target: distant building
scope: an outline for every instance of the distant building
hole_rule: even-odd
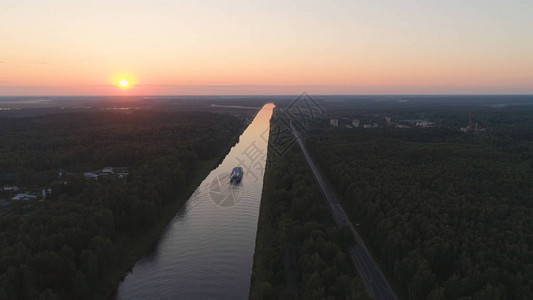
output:
[[[113,174],[114,172],[112,167],[105,167],[99,171],[101,174],[102,175]]]
[[[330,119],[330,125],[336,127],[338,127],[338,119]]]
[[[385,122],[387,123],[391,123],[391,118],[389,117],[385,117]]]
[[[85,172],[84,174],[85,178],[92,179],[98,179],[99,175],[94,172]]]
[[[117,175],[119,178],[123,178],[129,175],[129,171],[127,167],[104,167],[103,169],[91,172],[85,172],[84,175],[86,178],[97,179],[101,176]]]
[[[472,119],[472,113],[470,113],[469,116],[469,123],[467,127],[467,131],[471,131],[473,130]]]
[[[44,199],[49,195],[52,193],[52,189],[43,189],[42,192],[42,198]]]
[[[18,186],[4,186],[3,189],[5,191],[10,191],[17,192],[19,190]]]
[[[360,121],[357,119],[353,119],[352,121],[352,125],[354,128],[358,128],[360,124]]]
[[[129,175],[129,169],[126,167],[113,167],[113,173],[117,175],[121,178]]]
[[[467,133],[472,133],[477,134],[480,132],[485,131],[485,129],[480,127],[478,123],[477,122],[473,123],[472,118],[472,114],[470,114],[469,119],[469,124],[466,126],[468,127],[460,128],[460,131]]]
[[[414,126],[420,126],[416,124],[424,124],[425,122],[433,124],[427,120],[419,119],[409,119],[405,120],[401,120],[398,122],[408,123],[413,125]]]
[[[433,123],[425,120],[424,121],[420,121],[416,122],[416,126],[421,127],[430,127],[434,124]]]
[[[16,195],[10,200],[18,201],[19,200],[23,200],[27,201],[28,200],[32,200],[36,198],[36,196],[28,193],[20,193]]]
[[[394,127],[404,129],[411,128],[409,126],[405,125],[404,125],[399,124]]]
[[[377,128],[378,126],[378,124],[376,123],[373,123],[369,124],[365,124],[364,123],[363,128]]]

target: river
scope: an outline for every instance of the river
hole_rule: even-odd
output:
[[[240,137],[239,141],[230,151],[219,166],[212,170],[169,224],[152,250],[139,260],[131,271],[120,284],[117,294],[119,299],[248,299],[258,219],[268,144],[270,121],[274,105],[270,103],[264,106]],[[240,183],[230,185],[229,176],[234,166],[243,166],[244,175]]]

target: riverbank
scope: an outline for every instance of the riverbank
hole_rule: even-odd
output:
[[[133,238],[129,237],[120,237],[117,241],[119,251],[122,255],[118,258],[116,271],[105,276],[103,282],[107,282],[98,294],[102,297],[108,299],[116,299],[116,289],[125,276],[129,273],[135,264],[154,244],[170,222],[187,201],[197,187],[213,168],[217,166],[221,159],[227,154],[228,150],[218,157],[208,161],[202,162],[198,172],[195,175],[191,181],[191,183],[182,194],[178,196],[176,200],[171,202],[165,207],[164,211],[154,226],[141,234]]]
[[[231,142],[220,155],[210,160],[201,162],[186,189],[172,201],[167,204],[157,222],[150,228],[139,235],[134,237],[124,236],[119,237],[116,241],[118,252],[122,254],[116,261],[116,267],[114,271],[104,275],[103,284],[96,294],[95,298],[110,299],[117,299],[116,293],[119,284],[132,269],[137,261],[146,254],[158,239],[179,210],[184,206],[187,201],[204,179],[212,170],[218,166],[234,145],[238,142],[241,135],[246,129],[252,120],[244,119],[241,129]]]

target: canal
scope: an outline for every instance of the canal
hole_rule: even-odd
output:
[[[270,120],[274,106],[270,103],[264,106],[240,137],[239,141],[230,151],[219,166],[212,170],[169,224],[152,250],[139,260],[121,283],[117,293],[118,299],[248,299],[258,219],[268,143]],[[232,169],[237,166],[243,167],[244,175],[240,183],[230,183],[229,176]]]

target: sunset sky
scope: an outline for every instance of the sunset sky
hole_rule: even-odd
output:
[[[313,1],[216,1],[138,0],[116,1],[2,0],[0,4],[0,95],[108,95],[137,94],[141,95],[198,94],[293,94],[305,91],[315,94],[533,94],[533,1],[454,0],[400,1],[317,0]],[[117,84],[122,77],[134,83],[130,89],[118,89]]]

